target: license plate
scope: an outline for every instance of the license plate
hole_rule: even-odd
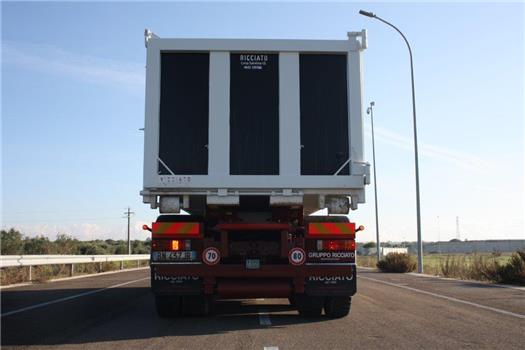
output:
[[[260,267],[260,260],[258,259],[247,259],[246,262],[246,268],[249,269],[259,269]]]
[[[196,252],[194,251],[180,251],[176,252],[169,252],[167,255],[167,260],[194,260],[196,257]]]
[[[178,251],[174,252],[153,252],[152,256],[152,260],[155,261],[192,261],[196,260],[197,256],[197,255],[196,251]]]

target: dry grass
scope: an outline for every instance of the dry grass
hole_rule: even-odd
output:
[[[70,276],[70,265],[44,265],[40,266],[33,266],[31,271],[32,277],[32,281],[37,282],[43,282],[59,278]],[[0,274],[0,285],[6,285],[25,282],[29,282],[29,267],[10,267],[8,268],[2,268]],[[101,272],[120,270],[120,262],[109,262],[107,263],[97,263],[75,264],[74,267],[74,276],[90,274],[95,274]],[[123,269],[149,266],[149,261],[140,261],[138,266],[136,261],[125,261],[123,264]]]
[[[519,251],[512,254],[503,254],[499,253],[487,254],[452,254],[448,255],[440,254],[424,255],[424,273],[451,278],[467,279],[499,283],[525,285],[525,252]],[[375,256],[357,256],[357,266],[376,267],[376,260]]]
[[[358,255],[356,258],[356,262],[357,266],[366,267],[370,267],[374,268],[377,267],[376,264],[376,256],[364,256]]]

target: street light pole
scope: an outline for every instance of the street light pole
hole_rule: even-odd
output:
[[[377,188],[376,170],[375,153],[374,123],[373,120],[373,108],[375,105],[375,101],[370,102],[370,107],[368,107],[367,112],[371,117],[372,139],[373,160],[374,180],[375,207],[375,211],[376,233],[376,247],[377,263],[380,259],[380,243],[379,234],[378,211]]]
[[[417,233],[418,269],[418,273],[423,273],[423,248],[421,234],[420,196],[419,183],[419,170],[418,153],[417,130],[416,116],[415,93],[413,62],[412,51],[408,41],[403,33],[395,26],[371,12],[360,10],[359,14],[376,19],[386,24],[396,30],[403,38],[408,48],[410,59],[411,76],[412,96],[413,122],[414,145],[415,161],[415,171],[416,193],[417,226]]]

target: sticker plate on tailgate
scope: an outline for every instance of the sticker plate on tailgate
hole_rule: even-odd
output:
[[[258,259],[247,259],[246,262],[246,268],[249,269],[259,269],[260,267],[260,260]]]

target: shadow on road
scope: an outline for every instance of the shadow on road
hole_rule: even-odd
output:
[[[220,334],[254,329],[283,327],[292,324],[321,322],[329,319],[323,317],[308,319],[300,317],[294,309],[282,300],[273,301],[267,298],[263,303],[252,300],[219,300],[214,303],[211,315],[203,317],[182,317],[167,319],[162,319],[157,316],[154,305],[154,299],[148,286],[135,288],[117,288],[11,315],[2,318],[1,341],[2,345],[53,345],[86,344],[102,342],[144,340],[162,337],[181,337]],[[10,290],[2,291],[2,313],[28,306],[77,294],[88,292],[95,289],[43,290],[22,291]],[[268,313],[273,323],[269,326],[261,326],[259,322],[259,312]]]

